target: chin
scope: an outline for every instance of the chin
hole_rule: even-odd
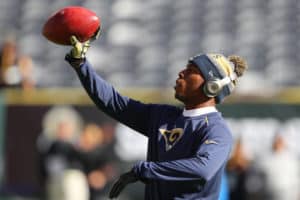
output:
[[[176,99],[182,102],[184,102],[185,99],[184,96],[180,95],[176,93],[174,94],[176,95],[174,95]]]

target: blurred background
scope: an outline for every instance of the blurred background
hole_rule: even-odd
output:
[[[219,52],[226,55],[235,54],[242,56],[248,61],[249,69],[241,80],[233,95],[218,107],[225,117],[234,134],[235,142],[224,178],[222,194],[222,199],[241,200],[255,199],[260,200],[300,200],[300,121],[300,55],[300,1],[296,0],[168,0],[72,0],[0,0],[0,7],[0,200],[30,200],[45,199],[68,200],[107,199],[109,189],[113,181],[123,172],[128,170],[136,161],[145,159],[147,140],[143,137],[106,116],[94,106],[83,90],[75,73],[64,60],[65,55],[71,48],[67,46],[61,46],[48,42],[41,34],[43,24],[50,15],[63,7],[74,5],[83,6],[92,10],[101,18],[103,32],[101,38],[94,42],[88,53],[88,58],[99,74],[111,83],[123,94],[145,102],[168,103],[181,106],[173,97],[173,88],[178,72],[184,67],[189,57],[206,52]],[[120,198],[126,200],[140,200],[143,195],[143,184],[134,184],[127,188]]]

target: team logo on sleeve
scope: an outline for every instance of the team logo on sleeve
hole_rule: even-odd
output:
[[[174,128],[176,129],[169,130],[163,129],[159,129],[160,132],[163,136],[165,140],[166,151],[170,150],[181,138],[183,134],[183,129],[181,128]]]

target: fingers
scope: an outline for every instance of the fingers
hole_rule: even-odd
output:
[[[92,37],[90,39],[91,42],[99,38],[101,34],[101,27],[99,27]]]
[[[120,176],[120,177],[116,183],[114,184],[110,192],[109,197],[110,198],[114,198],[118,197],[118,196],[125,187],[126,185],[137,181],[138,180],[132,172],[127,172],[129,173],[126,173]]]
[[[124,188],[126,185],[126,184],[122,179],[121,177],[113,186],[109,194],[109,198],[117,198],[118,196]]]
[[[70,38],[70,42],[72,46],[73,44],[73,46],[77,44],[79,42],[77,38],[75,37],[77,36],[72,35]]]

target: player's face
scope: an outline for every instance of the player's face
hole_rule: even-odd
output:
[[[190,63],[188,64],[187,64],[186,68],[179,72],[175,87],[174,86],[175,92],[175,98],[176,98],[186,104],[192,102],[190,101],[195,101],[203,96],[203,91],[202,93],[201,87],[204,82],[204,80],[198,68],[195,64]]]

